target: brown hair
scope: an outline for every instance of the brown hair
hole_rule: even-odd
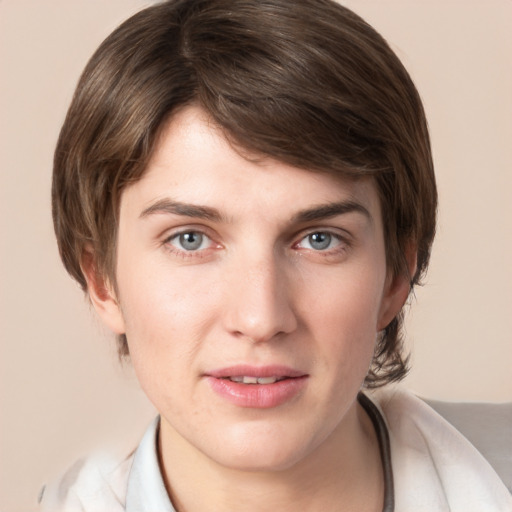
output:
[[[412,244],[418,249],[417,272],[410,277],[411,287],[418,283],[427,266],[435,228],[437,197],[427,126],[421,100],[406,70],[381,36],[357,15],[331,0],[173,0],[150,7],[128,19],[104,41],[85,68],[63,126],[55,153],[52,195],[54,222],[60,253],[66,269],[86,291],[87,284],[80,266],[85,247],[92,246],[98,271],[115,283],[116,238],[120,197],[124,188],[142,177],[162,124],[178,109],[192,103],[200,105],[237,145],[252,153],[266,155],[301,168],[348,177],[373,177],[379,193],[384,223],[387,262],[390,272],[408,274],[405,251]],[[377,346],[374,362],[366,381],[367,386],[377,386],[404,377],[407,367],[401,348],[401,313],[389,324]],[[125,336],[120,336],[120,355],[129,354]]]

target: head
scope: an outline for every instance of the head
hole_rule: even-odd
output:
[[[125,22],[102,43],[83,72],[60,136],[55,156],[52,196],[54,222],[61,256],[67,270],[86,291],[89,286],[83,268],[93,266],[98,277],[116,288],[116,253],[121,199],[126,188],[142,179],[164,128],[183,110],[193,105],[205,112],[230,144],[249,159],[268,158],[306,171],[353,181],[369,179],[376,187],[382,216],[387,273],[406,276],[411,288],[418,284],[427,267],[435,226],[437,196],[427,126],[421,101],[409,75],[383,38],[357,15],[330,0],[174,0],[145,9]],[[383,328],[365,384],[377,386],[402,378],[407,370],[401,342],[401,311]],[[125,335],[118,337],[121,356],[129,353]]]

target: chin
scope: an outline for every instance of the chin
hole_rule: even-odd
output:
[[[297,464],[301,457],[294,453],[283,453],[279,447],[273,450],[267,448],[263,450],[259,449],[252,451],[247,451],[244,453],[238,453],[230,455],[226,454],[222,454],[217,462],[224,467],[234,470],[254,473],[255,472],[263,473],[285,471],[291,468]]]
[[[295,437],[288,431],[284,433],[280,431],[268,432],[269,426],[262,425],[258,428],[251,428],[242,433],[239,425],[236,433],[226,434],[222,437],[230,442],[221,441],[222,449],[210,454],[211,458],[221,465],[234,470],[253,472],[264,472],[283,471],[291,468],[296,464],[309,452],[308,448],[312,443],[297,436]]]

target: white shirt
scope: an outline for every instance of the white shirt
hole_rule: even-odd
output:
[[[394,488],[395,512],[512,512],[512,497],[504,484],[490,465],[474,446],[451,425],[420,399],[399,388],[385,388],[367,394],[383,416],[389,435]],[[67,472],[58,484],[47,488],[42,499],[42,512],[175,512],[166,491],[158,461],[157,438],[159,421],[157,417],[147,430],[135,453],[120,462],[103,456],[91,458],[77,464]]]

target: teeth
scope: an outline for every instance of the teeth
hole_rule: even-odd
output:
[[[250,376],[236,376],[232,377],[229,377],[229,380],[239,383],[248,384],[271,384],[276,382],[280,379],[277,377],[259,377],[261,378]]]
[[[263,377],[257,379],[259,385],[260,384],[270,384],[274,383],[278,380],[277,377]]]

